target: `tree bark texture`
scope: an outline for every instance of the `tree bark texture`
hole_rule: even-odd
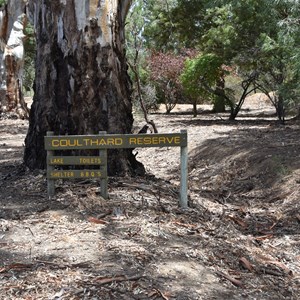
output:
[[[30,124],[25,143],[24,161],[29,168],[45,168],[46,157],[43,141],[47,131],[54,131],[56,135],[75,134],[96,134],[100,131],[125,134],[131,132],[133,120],[131,98],[131,82],[127,73],[127,67],[124,46],[124,24],[130,1],[117,0],[32,0],[30,4],[36,35],[37,47],[36,64],[35,93],[30,114]],[[140,168],[139,171],[144,172],[142,165],[138,163],[130,150],[114,150],[109,153],[109,174],[124,174]]]
[[[15,112],[22,118],[28,117],[28,110],[25,104],[22,92],[22,81],[24,61],[24,48],[23,41],[25,37],[23,32],[26,24],[26,1],[22,0],[9,0],[0,10],[0,112]]]

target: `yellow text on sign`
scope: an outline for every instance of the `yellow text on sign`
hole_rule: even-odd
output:
[[[79,157],[79,163],[82,164],[86,164],[90,165],[95,164],[101,164],[102,162],[101,158],[87,158]]]
[[[145,146],[152,145],[162,145],[175,144],[180,145],[180,143],[181,141],[179,136],[173,137],[168,137],[162,136],[158,137],[154,136],[153,137],[149,136],[150,137],[135,137],[129,138],[129,144],[132,145],[147,145]]]
[[[47,161],[49,165],[61,165],[59,166],[66,165],[106,165],[107,157],[103,155],[101,156],[48,156]]]
[[[124,143],[122,138],[110,138],[106,139],[102,138],[97,139],[85,138],[78,140],[80,139],[71,139],[65,138],[67,139],[52,139],[51,144],[51,146],[55,148],[76,147],[81,147],[102,146],[120,146]]]
[[[187,135],[182,133],[178,134],[136,134],[120,135],[116,134],[99,136],[95,135],[85,136],[45,136],[45,150],[58,150],[81,149],[102,149],[125,148],[148,147],[159,147],[180,146],[182,147],[187,146]]]
[[[55,157],[51,158],[50,163],[51,164],[59,165],[63,165],[64,163],[64,159],[62,157],[58,158],[53,158]]]
[[[105,170],[71,170],[73,171],[67,170],[56,170],[54,171],[49,171],[47,175],[48,178],[53,179],[66,179],[85,178],[104,178],[107,176]]]

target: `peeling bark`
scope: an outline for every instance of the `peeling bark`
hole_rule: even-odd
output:
[[[4,102],[6,93],[6,82],[5,61],[4,54],[7,40],[8,26],[7,6],[5,5],[0,11],[0,113],[3,109],[3,106],[5,106],[7,102]]]
[[[30,115],[30,127],[26,138],[24,159],[27,166],[31,168],[45,168],[46,154],[44,150],[43,139],[47,131],[53,131],[57,134],[96,134],[100,131],[106,131],[110,133],[130,133],[133,121],[131,100],[130,96],[131,84],[128,74],[124,48],[124,3],[129,1],[115,0],[85,1],[81,0],[61,1],[32,0],[29,5],[33,13],[34,24],[36,32],[37,42],[35,93]],[[131,173],[137,169],[143,172],[143,168],[135,159],[130,150],[122,150],[109,152],[109,174],[118,174]]]
[[[0,87],[0,111],[9,112],[15,112],[22,118],[27,118],[29,112],[24,101],[22,93],[22,82],[24,59],[24,49],[23,40],[25,36],[23,32],[25,25],[26,17],[25,13],[26,1],[20,0],[9,0],[7,4],[3,6],[2,10],[0,10],[0,78],[1,82]]]

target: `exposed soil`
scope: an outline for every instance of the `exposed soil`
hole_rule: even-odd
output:
[[[28,123],[24,121],[2,117],[0,123],[0,299],[196,299],[300,299],[300,125],[290,120],[285,126],[277,124],[272,107],[265,100],[256,98],[248,101],[237,121],[228,122],[225,115],[211,115],[204,106],[199,107],[200,115],[194,119],[189,113],[190,107],[180,106],[171,116],[158,113],[151,116],[161,133],[177,132],[183,129],[188,129],[189,151],[189,209],[178,208],[178,191],[180,182],[179,161],[179,148],[145,148],[136,150],[138,159],[143,162],[148,173],[144,178],[109,178],[109,200],[102,199],[99,190],[99,183],[93,180],[61,181],[56,182],[56,196],[49,200],[47,196],[47,183],[44,171],[29,172],[22,164],[23,145]],[[136,115],[136,128],[141,128],[144,124],[142,117]]]

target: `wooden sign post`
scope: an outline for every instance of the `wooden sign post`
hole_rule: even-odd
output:
[[[48,195],[53,196],[55,191],[54,186],[54,179],[85,178],[100,178],[101,182],[101,193],[102,197],[107,198],[107,149],[124,148],[153,147],[181,147],[181,152],[180,156],[181,166],[180,206],[184,208],[188,207],[187,202],[188,178],[187,180],[188,166],[187,135],[187,130],[183,130],[179,133],[171,134],[107,134],[104,132],[100,132],[99,135],[73,136],[54,136],[53,132],[48,132],[44,139],[45,145],[47,152],[47,168],[48,190]],[[86,150],[88,149],[99,149],[99,156],[55,156],[55,150]],[[53,166],[63,166],[65,165],[79,165],[100,166],[100,169],[74,170],[58,170]]]

